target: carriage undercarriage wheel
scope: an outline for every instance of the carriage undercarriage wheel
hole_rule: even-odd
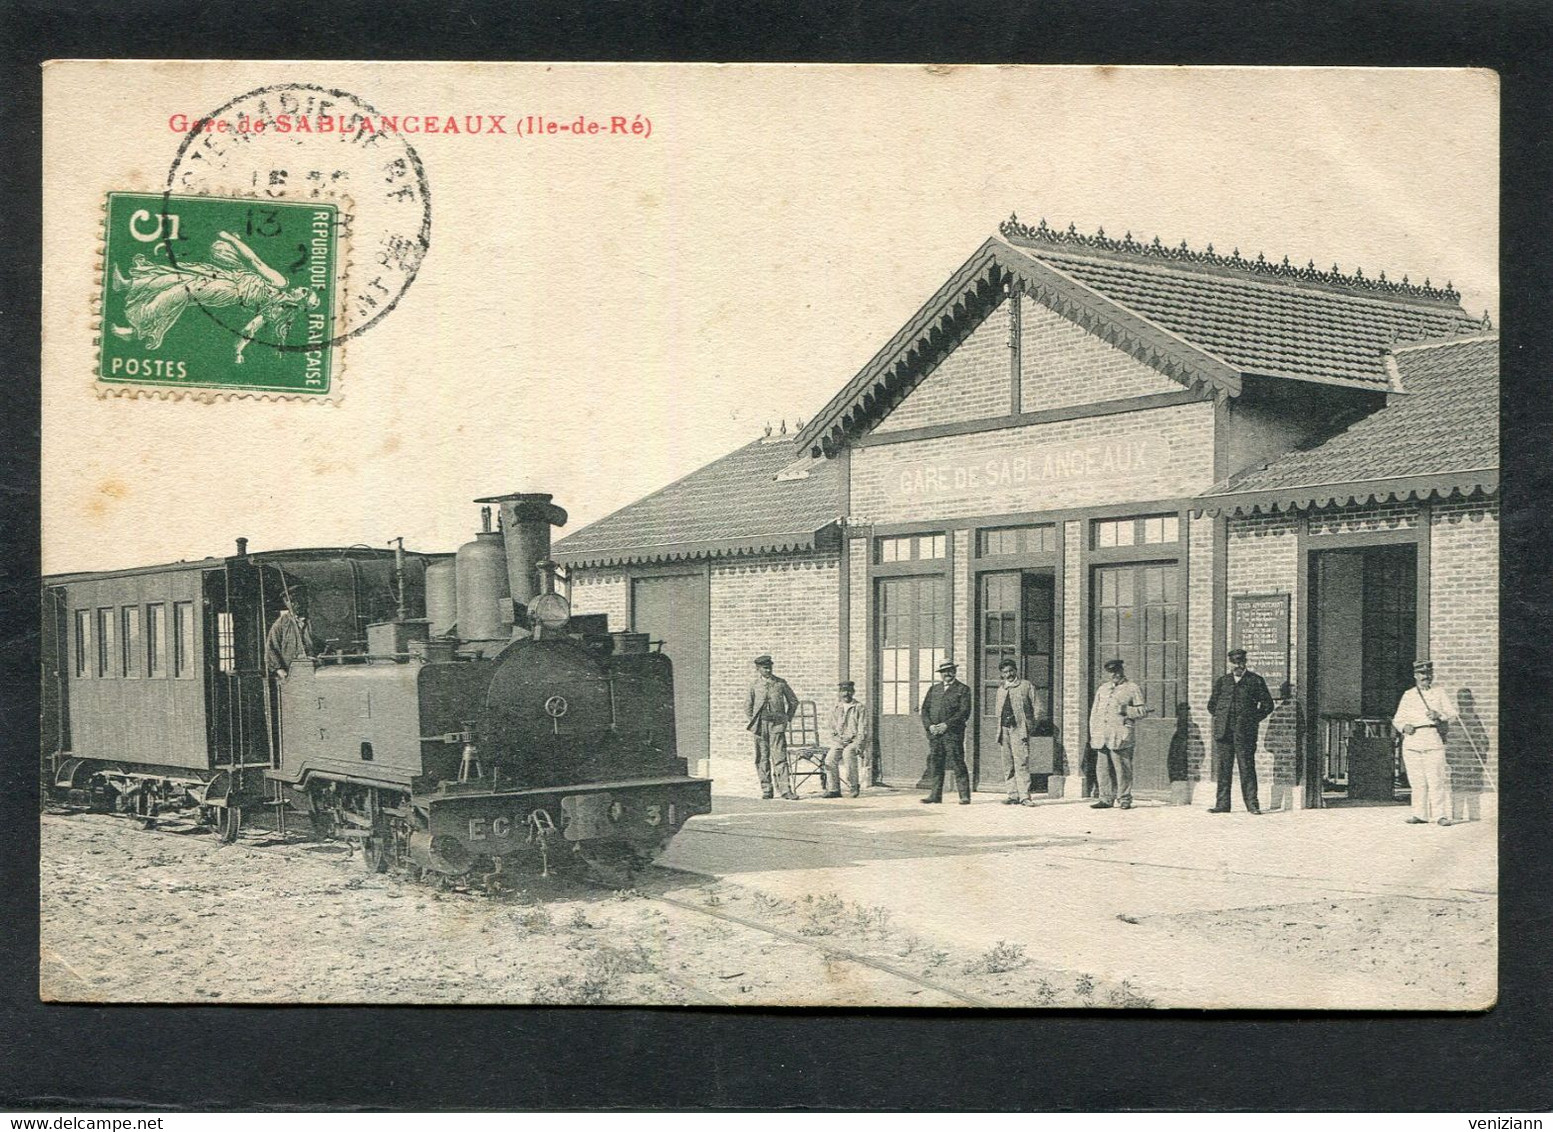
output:
[[[387,871],[393,859],[392,844],[392,834],[385,823],[379,822],[374,828],[372,835],[363,840],[363,859],[368,871],[372,873],[383,873]]]
[[[230,844],[237,840],[241,826],[242,812],[240,807],[228,805],[214,807],[214,827],[220,842]]]

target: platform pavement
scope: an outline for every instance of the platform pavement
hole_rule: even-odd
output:
[[[1445,1004],[1400,978],[1364,974],[1354,955],[1333,954],[1301,959],[1251,940],[1183,935],[1174,928],[1195,914],[1286,906],[1318,919],[1320,903],[1389,897],[1432,902],[1493,902],[1497,886],[1496,821],[1490,819],[1447,827],[1407,825],[1405,805],[1346,806],[1268,814],[1209,814],[1197,807],[1143,801],[1130,811],[1091,809],[1086,799],[1051,800],[1029,807],[1004,806],[998,793],[976,793],[972,805],[921,806],[918,791],[872,788],[858,799],[759,800],[752,765],[716,776],[713,813],[692,820],[670,846],[661,864],[717,877],[790,899],[826,893],[889,909],[893,924],[961,954],[980,954],[999,941],[1019,942],[1044,966],[1130,982],[1162,1005],[1255,1008],[1439,1009]],[[1472,993],[1481,1008],[1493,994],[1488,974]],[[1448,937],[1414,941],[1427,949],[1458,944]]]

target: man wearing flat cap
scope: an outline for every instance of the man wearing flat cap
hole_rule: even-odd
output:
[[[844,761],[848,794],[855,799],[860,793],[860,785],[870,784],[871,775],[870,754],[868,750],[869,718],[862,702],[855,698],[855,683],[849,679],[838,683],[838,698],[829,719],[828,748],[825,764],[825,798],[841,798],[841,769]]]
[[[1207,708],[1213,722],[1216,801],[1209,813],[1226,813],[1231,811],[1231,773],[1238,764],[1243,799],[1247,812],[1260,814],[1255,758],[1260,724],[1273,711],[1275,706],[1264,679],[1248,669],[1246,649],[1236,647],[1227,652],[1231,670],[1217,678]]]
[[[1133,806],[1134,722],[1150,712],[1140,687],[1126,677],[1124,661],[1112,658],[1103,665],[1106,676],[1097,689],[1089,720],[1089,745],[1096,753],[1096,767],[1100,797],[1090,808],[1103,809],[1118,805],[1125,810]]]
[[[953,771],[960,804],[967,805],[971,802],[969,774],[964,757],[964,732],[971,713],[970,688],[956,679],[957,665],[947,661],[938,666],[940,681],[929,689],[921,709],[921,716],[929,744],[928,786],[930,793],[921,800],[924,804],[941,803],[946,768]]]
[[[1411,824],[1425,824],[1435,820],[1444,827],[1452,824],[1452,787],[1446,752],[1447,727],[1458,719],[1445,692],[1433,685],[1434,669],[1430,661],[1421,659],[1413,666],[1415,685],[1402,695],[1392,724],[1402,735],[1402,753],[1411,790],[1412,814],[1406,821]]]
[[[778,794],[788,800],[799,800],[791,785],[786,739],[788,725],[798,705],[797,697],[785,680],[773,674],[772,656],[764,654],[755,658],[753,662],[757,674],[748,691],[746,708],[748,719],[747,729],[754,735],[755,757],[762,798],[770,799]]]

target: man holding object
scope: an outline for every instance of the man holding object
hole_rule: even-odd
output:
[[[1440,826],[1452,825],[1452,796],[1450,772],[1446,756],[1446,734],[1449,725],[1456,717],[1444,692],[1433,687],[1433,664],[1427,660],[1419,660],[1414,666],[1415,686],[1402,695],[1392,724],[1402,735],[1402,753],[1411,789],[1412,815],[1406,820],[1411,824],[1424,824],[1436,819]]]

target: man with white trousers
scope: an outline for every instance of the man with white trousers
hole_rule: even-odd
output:
[[[1452,795],[1450,771],[1446,756],[1446,735],[1449,723],[1459,722],[1444,691],[1433,686],[1433,663],[1421,659],[1413,665],[1415,685],[1401,696],[1392,724],[1402,735],[1402,753],[1411,789],[1412,814],[1406,821],[1411,824],[1424,824],[1436,820],[1440,826],[1452,825]]]

